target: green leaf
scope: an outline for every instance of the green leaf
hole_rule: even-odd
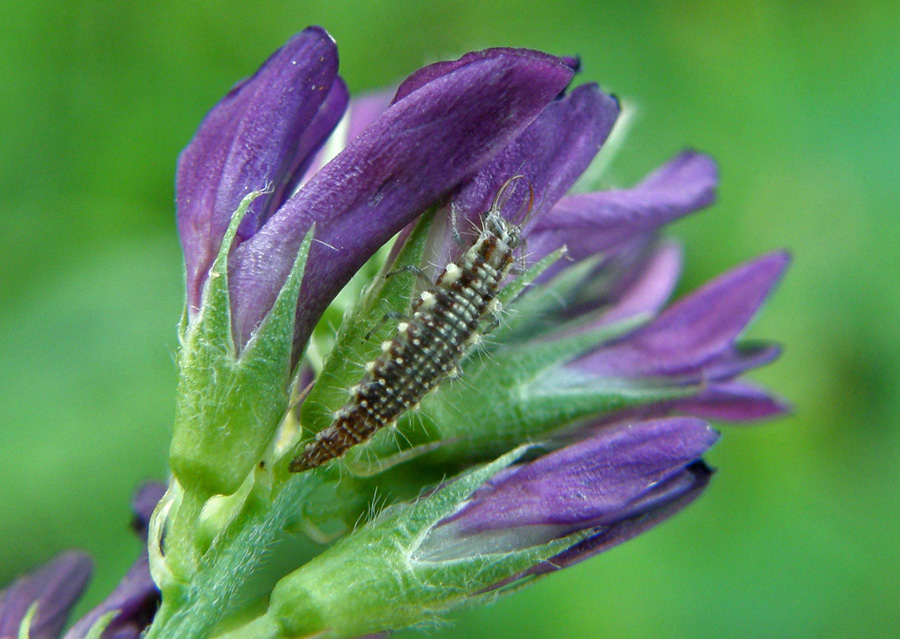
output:
[[[574,423],[633,406],[668,400],[698,392],[699,387],[672,387],[650,381],[603,379],[582,374],[565,366],[568,362],[639,327],[647,318],[638,317],[597,328],[559,330],[537,340],[498,346],[483,357],[473,355],[464,363],[461,378],[444,384],[435,392],[423,399],[420,410],[406,414],[398,421],[397,432],[383,431],[377,434],[364,451],[350,451],[348,463],[361,463],[367,459],[383,460],[395,456],[401,459],[404,451],[417,449],[429,453],[427,463],[457,465],[491,457],[522,442],[540,438]]]
[[[534,281],[550,267],[561,259],[566,259],[566,250],[560,249],[544,258],[527,271],[522,278],[523,285],[519,289],[511,288],[515,282],[507,286],[501,294],[501,301],[508,311],[501,326],[493,334],[493,340],[503,342],[522,341],[533,338],[546,331],[549,326],[555,328],[558,324],[559,312],[565,308],[565,300],[571,299],[576,291],[584,282],[597,265],[597,259],[588,259],[567,267],[557,274],[548,282],[535,285]],[[509,303],[515,298],[515,304]]]
[[[551,266],[566,254],[566,249],[563,247],[549,254],[528,269],[520,276],[514,279],[505,286],[503,288],[498,295],[498,299],[504,307],[508,306],[529,286],[542,274]]]
[[[447,441],[428,460],[435,461],[483,459],[520,442],[539,438],[578,422],[627,408],[669,400],[698,393],[700,386],[669,386],[649,380],[609,379],[588,375],[566,366],[569,361],[631,330],[641,323],[641,318],[576,333],[514,345],[494,352],[473,370],[466,369],[461,380],[428,397],[422,404],[420,419],[429,435]],[[405,434],[408,425],[405,421],[399,425]]]

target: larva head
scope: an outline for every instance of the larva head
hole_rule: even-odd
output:
[[[516,182],[521,179],[525,179],[524,175],[515,175],[504,182],[496,194],[489,210],[482,215],[482,222],[484,232],[496,237],[502,241],[511,249],[517,248],[521,242],[521,229],[532,210],[534,195],[532,185],[528,183],[529,194],[515,214],[507,217],[517,220],[514,222],[503,216],[502,211],[512,196],[515,190]]]

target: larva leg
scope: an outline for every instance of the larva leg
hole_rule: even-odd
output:
[[[414,265],[405,265],[389,272],[385,275],[385,279],[387,279],[401,273],[413,273],[424,283],[428,286],[431,286],[432,282],[424,271],[420,268]]]

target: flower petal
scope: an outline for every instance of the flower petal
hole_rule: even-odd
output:
[[[602,430],[590,437],[500,475],[474,494],[470,503],[450,520],[458,537],[484,531],[534,525],[562,525],[571,531],[614,521],[637,500],[658,484],[679,473],[686,465],[699,458],[718,438],[717,433],[701,420],[687,417],[678,417],[627,424]]]
[[[348,120],[347,131],[347,142],[354,139],[376,120],[392,103],[396,90],[392,89],[371,92],[352,99],[347,115]]]
[[[270,308],[307,230],[316,223],[316,238],[306,268],[297,320],[296,344],[303,345],[323,309],[372,253],[403,227],[446,194],[512,141],[568,83],[573,71],[559,59],[535,52],[515,50],[496,54],[475,56],[444,74],[430,74],[430,79],[404,94],[345,149],[304,185],[255,236],[240,246],[234,253],[230,277],[236,334],[245,343]]]
[[[263,221],[269,218],[299,186],[316,161],[323,146],[330,137],[345,113],[350,100],[349,91],[343,79],[337,76],[318,112],[297,141],[297,148],[294,159],[295,165],[287,169],[284,174],[291,178],[279,188],[275,188],[268,200],[268,207],[261,217]],[[254,227],[251,232],[255,233],[258,229]],[[247,225],[244,221],[241,231]]]
[[[788,404],[764,390],[746,382],[738,381],[713,383],[696,396],[673,402],[670,407],[676,412],[694,415],[706,419],[729,421],[745,421],[771,418],[788,413],[791,409]]]
[[[461,230],[480,227],[479,216],[487,210],[502,184],[515,174],[524,176],[535,197],[528,224],[532,225],[568,191],[592,161],[607,138],[619,113],[618,102],[594,85],[581,85],[566,96],[550,103],[528,128],[481,170],[469,179],[451,201],[450,205]],[[510,216],[529,205],[529,188],[516,188],[506,203],[504,214]],[[447,234],[439,263],[449,262],[462,250],[454,239]]]
[[[713,472],[704,462],[698,461],[687,468],[655,495],[655,506],[644,510],[632,517],[623,519],[608,526],[600,527],[597,533],[550,560],[540,564],[526,574],[543,574],[569,567],[631,539],[655,526],[679,512],[696,499],[708,485]]]
[[[735,340],[754,316],[787,267],[789,260],[787,253],[775,252],[743,265],[716,279],[670,307],[651,323],[627,337],[620,343],[603,348],[571,365],[594,375],[608,377],[670,377],[697,372],[703,365],[709,365],[711,371],[720,366],[720,378],[730,367],[734,373],[746,369],[747,365],[734,367],[739,350],[732,349]],[[764,352],[760,363],[771,360],[772,352]]]
[[[310,178],[332,159],[366,128],[390,105],[395,89],[374,92],[353,98],[349,103],[339,123],[328,138],[327,143],[316,153],[314,158],[306,169],[299,185],[305,184]]]
[[[137,560],[109,596],[71,627],[63,639],[83,639],[97,621],[106,614],[113,611],[118,611],[106,628],[102,636],[106,639],[137,639],[152,620],[160,601],[160,594],[150,574],[149,564],[145,550],[144,555]]]
[[[132,525],[133,529],[146,541],[148,532],[149,523],[156,505],[163,496],[166,491],[166,485],[160,482],[147,482],[138,488],[132,501],[132,507],[134,514]]]
[[[680,245],[668,241],[657,247],[646,262],[642,264],[640,272],[634,274],[619,293],[616,300],[603,314],[601,324],[610,324],[643,314],[654,315],[659,312],[671,296],[677,284],[682,269],[682,253]]]
[[[590,164],[607,138],[619,113],[619,106],[617,100],[601,91],[596,85],[582,85],[573,90],[570,94],[549,104],[529,127],[483,169],[473,176],[452,200],[452,205],[463,221],[468,220],[477,221],[477,217],[486,210],[502,184],[513,175],[521,174],[528,180],[536,196],[535,209],[532,213],[532,223],[536,221],[566,193]],[[509,201],[512,209],[518,208],[519,201]],[[528,201],[524,189],[518,200]]]
[[[609,251],[676,219],[713,203],[718,178],[715,163],[707,156],[691,151],[685,151],[646,178],[633,189],[603,191],[572,195],[562,198],[550,212],[538,221],[528,238],[530,259],[538,260],[564,245],[568,247],[570,258],[578,260]]]
[[[30,626],[29,639],[56,639],[64,626],[71,610],[86,588],[91,576],[91,561],[85,553],[70,551],[59,555],[46,565],[33,572],[18,579],[0,594],[0,635],[3,639],[18,637],[20,625],[33,604],[37,602],[37,609]]]
[[[698,366],[695,370],[686,372],[686,383],[720,381],[734,378],[749,370],[761,367],[774,361],[780,356],[782,349],[780,345],[767,343],[742,343],[731,347],[711,360]]]
[[[292,38],[266,61],[254,76],[238,84],[206,117],[194,138],[179,158],[176,186],[179,231],[186,260],[189,308],[196,307],[207,272],[217,253],[229,222],[243,196],[274,184],[274,192],[254,203],[242,229],[242,238],[250,235],[272,210],[279,205],[278,198],[284,196],[280,188],[291,180],[290,172],[300,165],[315,145],[303,133],[314,120],[328,120],[326,116],[319,116],[320,108],[327,102],[337,74],[337,51],[333,40],[322,28],[312,26]],[[328,110],[341,106],[334,96]]]
[[[443,61],[431,64],[418,70],[410,75],[398,88],[393,102],[397,102],[424,86],[465,66],[485,59],[514,57],[532,60],[539,64],[550,63],[567,67],[571,72],[569,76],[570,80],[580,65],[578,61],[570,57],[557,58],[541,51],[527,49],[496,47],[467,53],[457,60]],[[559,91],[563,90],[566,85],[562,86]]]

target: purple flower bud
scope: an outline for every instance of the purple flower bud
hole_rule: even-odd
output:
[[[586,539],[547,561],[536,566],[525,574],[542,574],[566,568],[596,555],[633,538],[676,514],[699,497],[708,484],[714,472],[701,460],[689,465],[679,474],[652,491],[643,503],[636,504],[632,513],[607,526],[600,527]]]
[[[786,253],[776,252],[739,266],[660,312],[675,285],[680,267],[680,253],[675,245],[664,244],[649,251],[639,247],[637,263],[628,265],[623,274],[613,278],[603,311],[591,326],[602,326],[643,313],[657,316],[643,327],[602,346],[568,364],[568,370],[597,380],[598,385],[619,384],[674,388],[692,386],[698,387],[692,394],[615,411],[598,419],[594,427],[601,427],[627,419],[642,420],[677,414],[697,416],[706,419],[740,422],[774,417],[790,411],[788,404],[764,390],[736,379],[747,370],[769,363],[780,354],[780,346],[763,343],[740,343],[738,339],[778,281],[790,261]],[[625,250],[617,256],[630,262],[629,249]],[[603,270],[615,269],[609,264]]]
[[[540,254],[534,252],[548,247],[539,243],[532,247],[533,227],[543,219],[558,200],[568,191],[594,158],[607,138],[619,113],[618,102],[594,85],[577,86],[571,93],[552,101],[529,126],[481,170],[470,178],[451,199],[450,206],[458,218],[457,225],[463,229],[478,227],[479,217],[490,205],[501,185],[515,174],[525,175],[536,198],[524,230],[528,240],[528,261],[534,261],[560,247],[562,242]],[[457,241],[448,234],[444,239],[442,255],[434,259],[438,263],[447,263],[462,250]],[[507,210],[515,211],[525,201],[528,191],[522,189],[508,203]]]
[[[56,639],[66,622],[71,610],[86,588],[91,576],[91,563],[89,557],[82,552],[70,551],[59,555],[49,563],[35,571],[20,578],[0,593],[0,636],[4,639],[17,637],[22,622],[33,605],[38,604],[30,623],[29,638],[34,639]]]
[[[254,202],[240,229],[238,243],[253,236],[290,195],[308,163],[341,117],[347,102],[346,90],[337,74],[337,52],[333,40],[322,28],[312,27],[295,36],[269,58],[254,76],[237,84],[206,117],[194,138],[179,158],[176,185],[179,230],[186,261],[188,309],[193,313],[199,305],[202,288],[232,216],[243,198],[252,191],[270,188],[270,192]]]
[[[571,187],[595,157],[611,131],[619,113],[618,102],[595,85],[590,84],[577,87],[568,94],[548,104],[532,124],[483,169],[467,182],[452,202],[458,214],[473,222],[487,209],[501,186],[510,176],[518,174],[526,176],[537,198],[529,215],[535,220],[540,220]]]
[[[318,228],[305,273],[297,319],[296,341],[302,346],[327,304],[368,258],[392,236],[451,191],[487,161],[506,147],[570,81],[573,72],[559,59],[536,51],[499,49],[470,54],[452,64],[423,68],[400,86],[394,103],[305,184],[253,238],[235,250],[231,273],[235,325],[242,342],[246,340],[265,315],[286,276],[304,234],[314,222]]]
[[[423,560],[445,560],[478,554],[513,551],[545,543],[580,530],[592,530],[591,538],[600,535],[610,539],[633,529],[635,521],[662,520],[653,516],[693,491],[702,475],[695,463],[719,437],[706,423],[694,418],[681,417],[620,424],[600,429],[591,436],[525,464],[514,466],[503,471],[474,493],[467,504],[432,530],[416,554]]]

